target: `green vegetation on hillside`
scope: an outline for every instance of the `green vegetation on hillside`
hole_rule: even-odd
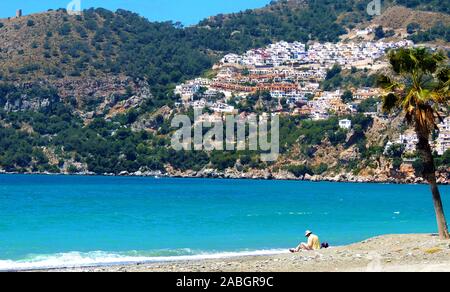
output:
[[[448,42],[450,42],[450,25],[446,25],[442,23],[438,23],[430,29],[428,30],[423,31],[419,29],[418,31],[408,38],[417,43],[432,42],[438,40],[442,40]]]
[[[417,8],[422,10],[440,12],[449,14],[450,12],[450,6],[448,0],[395,0],[394,2],[399,5],[401,5],[410,8]]]
[[[273,42],[282,40],[289,41],[301,41],[306,42],[311,39],[316,39],[320,41],[329,41],[333,42],[337,41],[339,36],[346,33],[344,27],[337,23],[338,13],[344,11],[345,7],[332,1],[318,0],[320,1],[313,1],[307,6],[300,5],[297,7],[290,5],[285,1],[279,1],[278,3],[261,10],[250,10],[230,15],[219,15],[203,21],[199,25],[209,31],[208,36],[214,40],[213,43],[220,46],[214,49],[229,51],[241,52],[250,48],[261,47]]]
[[[364,70],[357,70],[355,67],[351,70],[344,70],[338,65],[334,65],[327,73],[326,79],[321,84],[322,89],[327,91],[331,91],[343,88],[347,89],[351,88],[370,87],[374,87],[376,84],[376,79],[377,79],[375,75],[370,75]]]
[[[145,131],[132,131],[127,125],[129,121],[129,116],[119,116],[109,121],[99,118],[94,119],[89,125],[84,125],[81,119],[77,118],[70,107],[59,105],[42,111],[6,113],[0,110],[0,150],[0,167],[10,172],[40,171],[57,172],[63,167],[71,172],[76,172],[75,164],[87,165],[88,170],[97,174],[110,173],[118,174],[124,171],[131,172],[142,170],[164,171],[166,164],[183,171],[191,169],[197,171],[209,165],[220,170],[233,167],[239,159],[242,165],[254,168],[262,168],[266,165],[258,160],[260,152],[220,152],[175,151],[170,148],[169,136]],[[347,141],[347,133],[339,128],[337,118],[316,122],[293,117],[286,117],[281,120],[280,138],[282,154],[287,154],[296,145],[311,149],[327,140],[333,145],[347,144],[346,148],[358,142],[359,138],[364,139],[363,135],[354,141]],[[370,125],[371,119],[356,115],[353,120],[356,135]]]

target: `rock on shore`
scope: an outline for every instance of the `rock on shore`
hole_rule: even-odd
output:
[[[311,175],[307,174],[301,177],[297,177],[289,171],[283,170],[279,170],[276,172],[266,169],[252,169],[245,172],[237,170],[236,168],[230,168],[224,171],[220,171],[212,168],[206,168],[199,171],[190,170],[182,171],[169,168],[165,171],[155,171],[142,169],[132,173],[125,171],[120,172],[118,176],[154,177],[192,178],[232,179],[282,180],[291,180],[317,182],[340,182],[363,183],[381,183],[404,184],[424,184],[428,183],[423,178],[414,176],[415,175],[405,177],[389,176],[383,173],[375,174],[371,176],[360,176],[349,173],[343,173],[335,175]],[[441,185],[448,185],[450,182],[450,172],[446,169],[441,171],[437,172],[437,183]],[[94,175],[96,174],[88,171],[81,171],[75,175]],[[17,174],[7,172],[4,170],[0,169],[0,174]],[[29,172],[28,174],[46,174],[50,175],[52,173],[39,173]],[[105,176],[115,176],[115,174],[109,173],[104,173]]]
[[[348,173],[343,173],[335,175],[311,175],[307,174],[301,177],[297,177],[289,171],[284,170],[280,170],[276,172],[266,169],[253,169],[245,172],[237,170],[236,168],[230,168],[224,171],[220,171],[212,168],[206,168],[199,171],[189,170],[183,172],[178,170],[170,169],[166,172],[140,171],[131,174],[126,172],[121,173],[120,175],[141,176],[161,176],[185,178],[211,178],[234,179],[253,179],[276,180],[296,180],[316,182],[341,182],[364,183],[385,183],[408,184],[423,184],[427,182],[422,178],[414,176],[400,177],[389,176],[383,173],[375,174],[371,176],[359,176]],[[448,172],[437,172],[437,180],[439,184],[445,185],[449,184],[450,178]]]

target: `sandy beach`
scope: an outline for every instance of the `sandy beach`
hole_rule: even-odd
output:
[[[119,265],[95,267],[72,268],[45,270],[51,272],[405,272],[428,272],[439,271],[450,272],[450,241],[442,241],[435,235],[419,234],[415,235],[387,235],[374,238],[355,244],[312,252],[304,252],[296,254],[285,254],[269,256],[254,256],[223,259],[158,263],[144,263],[128,265]]]

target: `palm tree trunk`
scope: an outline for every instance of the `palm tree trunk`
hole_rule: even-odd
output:
[[[440,239],[450,239],[447,222],[445,216],[443,205],[440,192],[437,183],[436,174],[436,170],[432,153],[428,138],[421,133],[421,131],[416,131],[419,139],[418,148],[423,161],[423,167],[422,174],[423,178],[427,180],[431,187],[432,194],[438,227]]]

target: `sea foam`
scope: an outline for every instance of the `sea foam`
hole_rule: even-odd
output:
[[[233,252],[201,252],[196,254],[169,256],[140,256],[137,252],[119,253],[111,253],[99,251],[86,253],[76,252],[63,253],[48,255],[41,255],[31,256],[26,259],[17,261],[9,260],[0,260],[0,271],[17,271],[43,269],[71,268],[84,267],[129,264],[164,262],[189,261],[201,260],[222,259],[238,257],[273,255],[288,253],[286,249],[275,249],[273,250],[241,251]],[[180,251],[165,251],[165,253],[175,254],[180,253]],[[126,254],[132,254],[137,254],[132,256]],[[188,249],[183,251],[189,251]]]

